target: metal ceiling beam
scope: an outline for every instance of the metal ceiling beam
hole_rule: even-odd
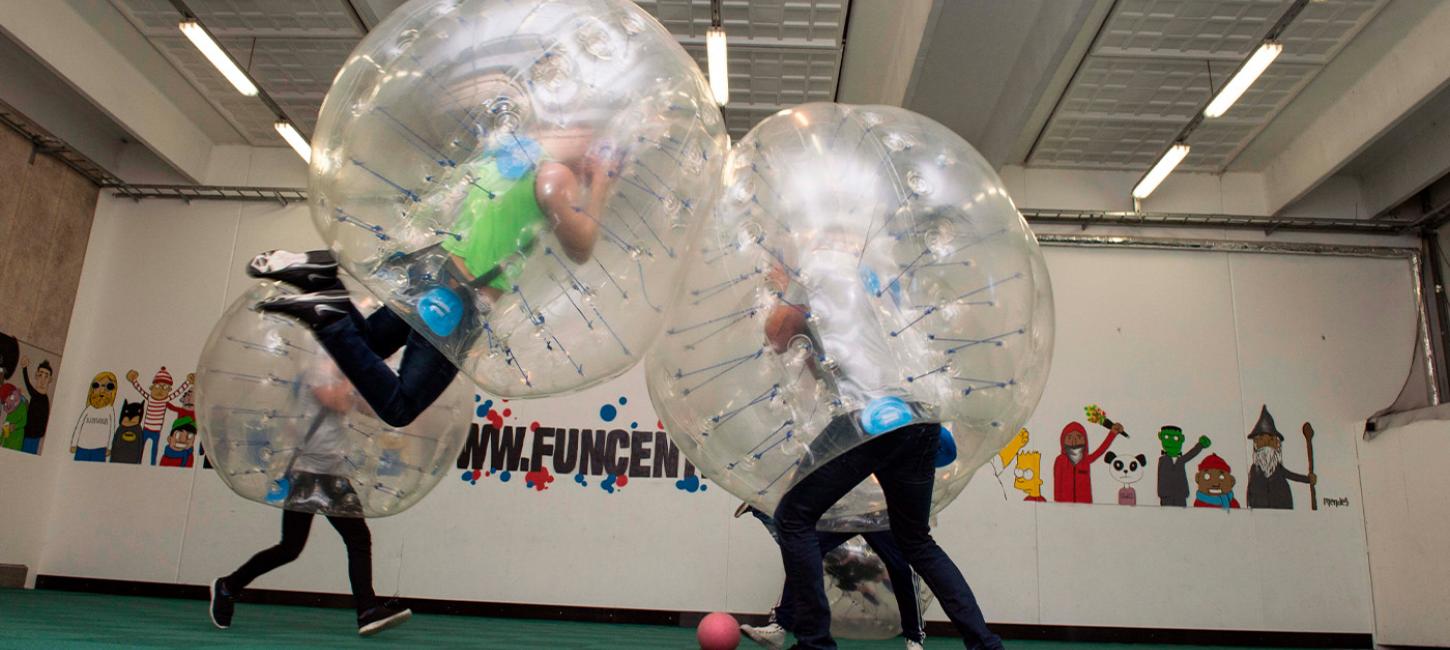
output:
[[[1095,226],[1139,227],[1144,228],[1197,228],[1259,230],[1268,233],[1283,231],[1348,233],[1393,236],[1416,235],[1424,225],[1422,219],[1408,220],[1268,217],[1233,215],[1080,210],[1058,210],[1025,208],[1020,211],[1030,224],[1076,225],[1084,229]]]

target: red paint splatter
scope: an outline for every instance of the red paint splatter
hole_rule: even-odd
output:
[[[621,488],[627,485],[629,481],[628,476],[622,474],[617,476],[615,486]]]
[[[512,414],[511,409],[504,409],[503,413],[501,414],[505,417],[510,417]]]
[[[501,399],[501,402],[503,403],[507,403],[511,400],[505,399]]]
[[[548,467],[544,467],[537,471],[530,471],[525,474],[526,485],[529,485],[537,491],[543,491],[548,489],[548,484],[554,481],[555,477],[550,474]]]
[[[533,421],[529,426],[530,431],[536,431],[539,429],[540,425],[539,421]]]
[[[490,424],[497,429],[501,430],[503,426],[503,419],[496,410],[490,410],[486,416],[487,419]]]
[[[657,420],[657,429],[662,429],[664,428],[662,422]]]
[[[482,474],[480,470],[472,470],[472,480],[477,481]]]

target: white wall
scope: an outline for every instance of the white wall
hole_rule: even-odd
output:
[[[1408,367],[1407,349],[1415,331],[1408,265],[1399,260],[1054,248],[1046,250],[1057,302],[1057,352],[1046,394],[1029,427],[1048,472],[1057,453],[1057,432],[1089,403],[1100,403],[1134,435],[1112,447],[1120,453],[1144,453],[1152,460],[1135,508],[1115,505],[1116,487],[1100,463],[1094,471],[1096,504],[1031,504],[985,470],[941,517],[937,538],[962,565],[993,622],[1369,633],[1373,622],[1355,441],[1362,418],[1394,398]],[[781,580],[776,552],[757,523],[728,517],[737,501],[717,488],[688,494],[668,479],[638,479],[612,494],[561,475],[545,493],[525,488],[520,475],[504,484],[496,474],[469,485],[454,472],[412,512],[373,522],[377,591],[423,597],[678,610],[766,611]],[[138,369],[145,377],[163,363],[179,376],[193,368],[206,335],[225,304],[246,286],[241,263],[256,250],[317,244],[305,207],[258,204],[131,202],[105,197],[98,210],[75,317],[53,406],[59,423],[75,420],[93,371]],[[201,584],[276,540],[278,511],[233,496],[210,471],[75,463],[48,453],[54,488],[39,571],[48,574]],[[1300,422],[1313,421],[1320,497],[1348,497],[1348,506],[1309,511],[1307,488],[1294,485],[1297,510],[1287,512],[1159,508],[1153,495],[1157,426],[1179,423],[1193,436],[1206,433],[1233,468],[1244,501],[1252,425],[1266,402],[1286,435],[1286,465],[1304,470]],[[510,422],[600,428],[599,405],[628,396],[619,419],[654,424],[639,371],[618,381],[569,398],[509,404]],[[309,549],[295,565],[259,580],[260,587],[346,592],[340,541],[320,522]],[[269,154],[240,150],[209,173],[216,178],[279,185],[296,183]]]

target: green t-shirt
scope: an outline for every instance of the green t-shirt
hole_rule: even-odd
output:
[[[485,284],[505,292],[510,291],[516,278],[523,271],[523,260],[546,221],[535,196],[536,172],[532,169],[516,180],[509,180],[500,174],[492,161],[483,164],[476,170],[474,186],[465,198],[453,231],[462,238],[446,237],[441,244],[444,250],[462,259],[469,273],[477,279],[493,275]]]
[[[3,438],[3,442],[0,447],[18,450],[22,448],[25,429],[28,418],[28,402],[22,401],[14,411],[10,412],[5,419],[5,423],[10,425],[10,430]]]

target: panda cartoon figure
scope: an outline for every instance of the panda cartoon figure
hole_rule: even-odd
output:
[[[1123,486],[1118,490],[1118,505],[1136,506],[1136,490],[1131,486],[1143,477],[1147,460],[1144,454],[1139,454],[1131,458],[1120,456],[1111,451],[1104,456],[1104,462],[1109,466],[1112,477]]]

